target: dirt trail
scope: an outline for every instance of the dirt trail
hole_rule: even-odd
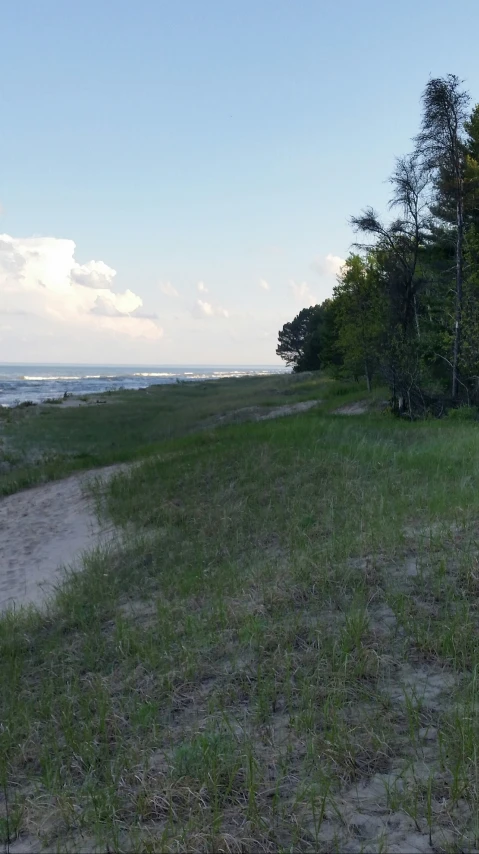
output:
[[[76,562],[82,553],[111,538],[114,529],[101,528],[85,488],[89,481],[99,476],[103,479],[107,479],[120,470],[127,468],[127,464],[120,464],[73,475],[67,478],[19,492],[0,500],[0,612],[10,608],[29,604],[40,605],[46,600],[61,577],[62,567]],[[320,402],[315,400],[276,407],[264,415],[254,407],[243,410],[248,420],[267,420],[308,410]],[[66,400],[63,405],[76,405],[77,401]],[[97,403],[107,402],[99,399]]]
[[[260,406],[255,406],[245,407],[215,416],[206,422],[206,426],[216,426],[220,424],[224,424],[241,423],[251,421],[265,421],[296,414],[307,411],[312,408],[318,406],[321,402],[319,399],[312,400],[277,406],[265,412],[265,408]]]
[[[125,466],[116,465],[74,475],[62,480],[35,487],[0,499],[0,611],[29,604],[40,605],[45,601],[60,578],[62,566],[75,562],[83,552],[112,537],[112,529],[101,528],[85,488],[90,481],[99,476],[105,480]]]
[[[343,406],[335,410],[334,410],[333,414],[348,415],[361,415],[367,413],[369,408],[367,399],[362,401],[359,401],[349,404]]]

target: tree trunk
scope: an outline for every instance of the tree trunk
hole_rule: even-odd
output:
[[[370,374],[367,362],[366,360],[364,365],[365,369],[365,373],[367,385],[367,388],[368,392],[371,392],[371,381]]]
[[[463,195],[462,180],[460,180],[457,204],[457,230],[456,253],[456,291],[455,324],[452,377],[452,395],[453,399],[457,397],[458,387],[458,364],[460,349],[460,343],[462,312],[463,270],[463,239],[464,233],[463,210]]]
[[[418,340],[420,340],[420,329],[418,313],[417,308],[417,302],[415,294],[413,298],[414,310],[415,320],[417,335]]]

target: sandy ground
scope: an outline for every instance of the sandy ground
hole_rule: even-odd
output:
[[[359,401],[354,403],[343,406],[335,410],[333,414],[350,415],[365,414],[368,410],[368,401]]]
[[[101,528],[85,489],[88,481],[98,476],[107,478],[126,466],[118,465],[70,476],[65,479],[16,493],[0,500],[0,611],[29,604],[40,605],[47,599],[60,579],[63,567],[77,562],[83,552],[111,538],[113,531]],[[246,409],[248,420],[266,420],[298,413],[317,405],[318,400],[277,407],[265,415],[259,414],[256,408]],[[62,406],[80,405],[81,401],[66,399]],[[103,398],[96,403],[107,403]]]
[[[45,407],[72,408],[76,408],[84,406],[88,406],[111,403],[115,402],[115,398],[94,398],[90,397],[86,398],[74,397],[69,397],[65,398],[61,398],[57,403],[48,403],[44,402],[40,405]]]
[[[98,476],[106,479],[123,467],[118,465],[70,476],[63,480],[32,488],[0,499],[0,611],[29,604],[42,605],[61,577],[61,568],[76,561],[84,551],[110,539],[113,531],[101,528],[85,488],[88,482]]]
[[[362,778],[353,785],[346,785],[325,811],[324,819],[318,831],[317,814],[308,829],[322,850],[339,850],[353,854],[386,850],[393,854],[450,850],[457,850],[458,827],[468,819],[468,804],[459,800],[452,822],[445,798],[433,798],[431,808],[434,821],[431,847],[428,827],[415,821],[400,805],[394,807],[388,793],[403,792],[419,783],[426,788],[431,777],[440,773],[440,745],[436,723],[454,688],[457,677],[434,662],[400,662],[401,656],[394,653],[403,643],[394,611],[386,603],[375,606],[371,603],[369,610],[370,630],[376,634],[392,634],[391,669],[386,668],[379,689],[398,707],[408,704],[427,724],[417,730],[418,752],[407,756],[407,761],[400,757],[392,758],[387,769]],[[0,610],[12,605],[43,602],[61,575],[60,565],[74,562],[84,550],[110,538],[114,531],[101,529],[85,490],[87,482],[98,475],[105,479],[128,466],[117,465],[72,476],[64,480],[37,487],[0,500]],[[419,572],[417,556],[411,556],[404,562],[384,569],[398,593],[412,597],[416,594],[414,580]],[[40,850],[39,838],[23,834],[7,848],[13,854],[33,854]],[[93,849],[93,842],[83,839],[58,840],[47,851],[66,850],[70,841],[72,850],[86,852]],[[276,408],[259,419],[288,415],[314,406],[315,401]],[[344,414],[361,414],[365,401],[336,410]],[[405,528],[407,536],[430,535],[436,527],[425,529]],[[367,571],[368,558],[352,562],[360,571]],[[477,851],[476,846],[466,840],[460,850]],[[256,416],[255,408],[250,408],[245,414]],[[289,727],[289,719],[286,715],[284,727]],[[278,729],[282,726],[279,711]]]
[[[310,400],[308,401],[278,406],[265,413],[264,407],[256,406],[245,407],[240,409],[231,411],[225,414],[215,416],[207,421],[205,426],[215,426],[219,424],[227,424],[251,421],[264,421],[295,414],[306,411],[320,404],[321,400]]]
[[[258,416],[256,420],[260,421],[273,419],[301,412],[306,411],[318,405],[321,402],[317,400],[312,400],[308,401],[293,404],[276,407],[267,414]]]

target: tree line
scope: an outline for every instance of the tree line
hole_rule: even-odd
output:
[[[365,378],[369,389],[375,380],[389,385],[394,410],[413,414],[430,411],[436,414],[463,403],[479,405],[479,104],[471,111],[469,94],[456,74],[429,80],[422,95],[422,119],[411,153],[397,159],[390,180],[389,217],[383,218],[370,206],[349,220],[357,239],[337,279],[332,298],[304,309],[280,330],[276,353],[298,372],[329,367],[339,374]]]

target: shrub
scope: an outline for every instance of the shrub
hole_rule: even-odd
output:
[[[449,410],[447,417],[456,421],[468,421],[477,420],[479,415],[477,407],[467,405],[463,405],[457,408]]]

